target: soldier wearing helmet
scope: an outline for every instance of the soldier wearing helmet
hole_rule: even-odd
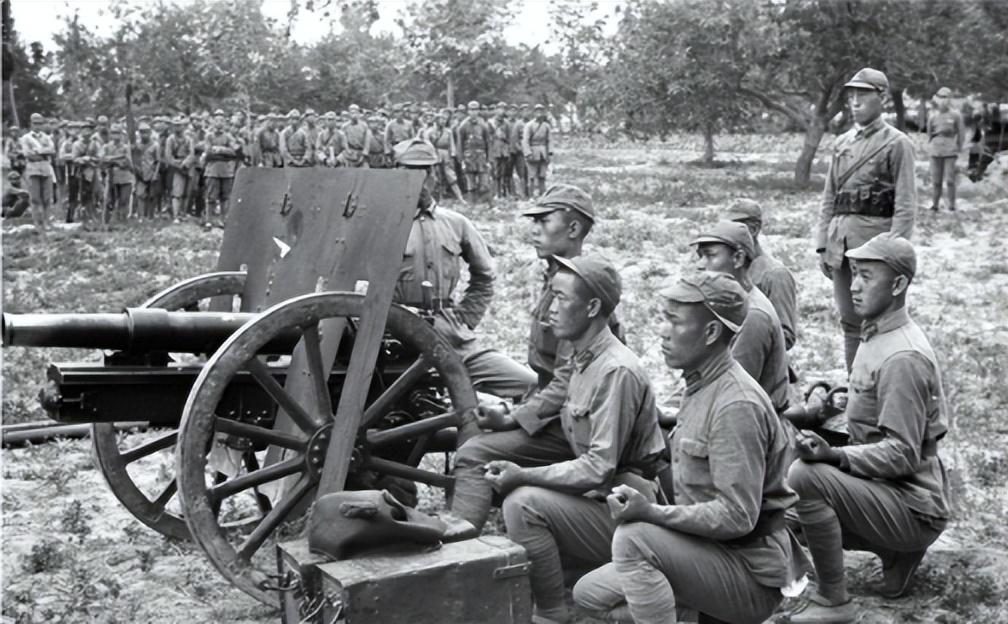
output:
[[[846,362],[849,371],[860,342],[860,318],[855,314],[850,292],[851,270],[844,251],[860,246],[879,233],[890,231],[909,240],[914,226],[917,201],[914,173],[914,150],[910,138],[881,119],[881,115],[889,90],[889,82],[883,72],[866,67],[856,73],[844,86],[844,94],[855,122],[854,127],[836,139],[827,174],[814,242],[821,270],[832,282],[843,331]]]
[[[461,214],[436,204],[431,191],[434,182],[432,169],[439,161],[437,150],[429,143],[420,139],[411,139],[394,146],[397,167],[425,170],[427,176],[419,200],[396,288],[395,301],[416,307],[431,305],[435,316],[434,327],[461,355],[476,390],[506,398],[520,398],[537,382],[536,373],[500,352],[483,348],[478,343],[474,330],[483,317],[493,298],[494,262],[484,239],[470,220]],[[459,282],[461,261],[468,265],[469,281],[461,297],[452,297]],[[433,289],[430,295],[425,295],[423,286],[426,281]]]

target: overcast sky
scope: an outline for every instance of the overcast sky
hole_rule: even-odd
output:
[[[88,26],[97,27],[101,33],[111,32],[114,21],[107,11],[109,0],[11,0],[11,9],[15,27],[24,43],[40,41],[46,49],[52,49],[52,36],[60,27],[60,16],[71,15],[75,10],[79,12],[81,21]],[[549,0],[510,0],[518,5],[516,22],[505,33],[509,43],[530,45],[543,44],[549,51]],[[293,25],[291,36],[300,43],[312,43],[325,35],[330,24],[318,14],[302,11]],[[385,31],[396,35],[400,34],[394,20],[401,10],[415,0],[378,0],[380,19],[375,25],[376,31]],[[290,0],[263,0],[263,10],[266,15],[281,21],[285,20]],[[620,0],[601,0],[599,12],[609,16]],[[188,0],[169,0],[184,4]]]

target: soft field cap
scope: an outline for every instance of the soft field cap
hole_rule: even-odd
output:
[[[674,284],[663,289],[658,293],[666,299],[680,303],[693,303],[702,304],[733,332],[738,333],[748,313],[748,295],[741,286],[731,275],[713,271],[697,270],[686,275]]]
[[[890,232],[885,232],[877,235],[859,247],[847,251],[845,255],[849,258],[857,260],[871,260],[884,262],[898,273],[911,278],[916,274],[916,254],[912,245],[908,240]]]
[[[601,301],[605,309],[612,310],[620,303],[622,289],[620,277],[615,267],[609,260],[597,255],[584,255],[571,258],[565,258],[557,256],[552,257],[561,267],[578,275]]]

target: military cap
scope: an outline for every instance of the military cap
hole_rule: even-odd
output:
[[[107,116],[103,115],[99,115],[97,118],[97,123],[100,124],[105,124],[109,123],[109,120]]]
[[[83,127],[94,127],[96,124],[95,119],[91,117],[86,117],[82,123]]]
[[[849,88],[873,90],[880,92],[884,92],[889,90],[889,82],[885,74],[881,71],[870,68],[863,68],[856,73],[848,82],[844,84],[844,89]]]
[[[38,113],[32,113],[30,116],[30,123],[44,123],[46,120],[44,116]]]
[[[511,103],[508,105],[508,109],[511,110],[516,110],[518,109],[518,105],[515,103]]]
[[[523,211],[522,216],[533,217],[547,214],[559,210],[576,210],[594,223],[595,217],[592,198],[588,193],[578,187],[567,184],[555,184],[548,188],[536,201],[535,205]]]
[[[151,130],[151,126],[149,123],[145,122],[140,122],[137,127],[138,132],[139,131],[143,131],[145,130],[149,131]]]
[[[906,239],[891,232],[884,232],[877,235],[859,247],[849,250],[844,254],[849,258],[856,260],[864,260],[881,261],[888,265],[899,274],[912,278],[916,272],[916,255],[912,244]]]
[[[944,87],[939,88],[935,95],[937,97],[952,97],[952,92],[950,88],[942,86]]]
[[[466,110],[466,105],[460,104],[456,106],[456,111],[461,112],[465,112]]]
[[[173,118],[171,123],[174,125],[185,125],[188,123],[188,119],[183,115],[181,114]]]
[[[125,133],[125,128],[121,124],[117,123],[113,123],[110,127],[110,132],[115,133]]]
[[[505,102],[501,101],[495,106],[498,108],[507,108],[508,106],[509,105]]]
[[[545,109],[544,105],[540,103],[536,103],[533,108],[536,110],[545,110]]]
[[[299,110],[295,109],[292,109],[287,113],[286,118],[291,119],[299,119],[301,118],[301,114]]]
[[[348,112],[361,112],[361,111],[360,107],[356,104],[351,104],[348,108]]]
[[[303,117],[313,116],[317,116],[317,114],[314,109],[310,108],[307,108],[304,113]]]
[[[746,198],[738,198],[733,201],[723,218],[730,221],[736,221],[740,222],[753,221],[757,223],[762,223],[762,212],[761,205],[754,200]]]
[[[322,117],[325,119],[335,119],[337,118],[337,114],[333,111],[328,111],[324,113]]]
[[[138,122],[143,121],[149,121],[150,119],[150,115],[148,115],[144,114],[137,117],[136,119]]]
[[[476,110],[480,109],[480,104],[478,101],[474,100],[468,103],[467,108],[471,110]]]
[[[748,313],[748,295],[739,283],[729,274],[703,270],[695,270],[682,277],[678,282],[659,291],[659,295],[668,300],[680,303],[695,303],[702,304],[729,329],[737,334]]]
[[[212,115],[214,117],[225,117],[227,116],[225,112],[221,109],[215,109]]]
[[[418,138],[404,140],[396,144],[393,149],[396,164],[407,166],[431,166],[437,163],[439,159],[436,149],[428,142]]]
[[[596,255],[583,255],[572,258],[565,258],[558,256],[553,256],[553,260],[559,264],[561,269],[565,269],[579,276],[596,296],[601,300],[603,309],[611,311],[619,304],[622,290],[621,279],[614,265],[606,258]]]
[[[529,104],[525,103],[522,103],[519,105],[519,109],[526,110],[529,108]]]
[[[691,246],[707,243],[718,243],[727,245],[731,248],[745,252],[751,260],[756,256],[754,242],[748,228],[742,222],[722,220],[702,231],[690,244]]]

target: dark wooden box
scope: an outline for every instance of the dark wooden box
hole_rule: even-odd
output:
[[[526,624],[531,621],[532,603],[528,577],[529,564],[523,548],[502,536],[482,536],[478,538],[443,545],[435,549],[408,548],[386,553],[367,555],[339,561],[323,562],[316,555],[310,555],[305,540],[278,544],[278,561],[282,574],[286,571],[296,571],[304,591],[284,593],[284,624],[295,624],[305,615],[297,610],[301,603],[319,608],[314,621],[328,623],[339,615],[339,621],[349,624]]]

